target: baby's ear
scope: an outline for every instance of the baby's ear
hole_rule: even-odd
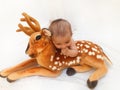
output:
[[[43,31],[44,35],[49,36],[51,36],[51,32],[49,30],[45,29]]]

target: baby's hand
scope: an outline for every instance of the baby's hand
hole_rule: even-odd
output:
[[[76,49],[72,49],[66,48],[65,49],[61,49],[61,53],[64,55],[68,56],[73,57],[77,56],[78,52]]]
[[[64,55],[68,56],[69,49],[67,48],[63,49],[61,49],[61,53]]]

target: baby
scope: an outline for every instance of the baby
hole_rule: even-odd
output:
[[[50,30],[52,34],[51,38],[52,38],[53,43],[57,49],[61,49],[61,53],[64,55],[68,56],[73,57],[77,56],[78,52],[77,48],[75,44],[75,42],[72,38],[72,32],[70,23],[66,20],[62,19],[57,19],[53,21],[52,21],[49,27],[49,31]]]

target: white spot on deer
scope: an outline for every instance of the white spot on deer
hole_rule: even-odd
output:
[[[80,60],[80,56],[77,56],[77,60]]]
[[[62,61],[63,64],[65,64],[65,61]]]
[[[97,49],[92,47],[92,50],[97,52],[98,50]]]
[[[59,70],[60,70],[60,68],[56,69]]]
[[[70,61],[68,64],[69,66],[73,64],[73,61]]]
[[[76,63],[80,63],[80,60],[78,59],[77,58]]]
[[[93,43],[90,42],[86,42],[90,45]]]
[[[66,65],[68,65],[68,62],[65,62]]]
[[[54,64],[57,65],[58,65],[58,61],[55,61]]]
[[[89,51],[88,55],[92,55],[92,53],[93,52]]]
[[[62,64],[63,63],[59,62],[59,66],[62,66]]]
[[[59,60],[60,58],[61,57],[56,57],[56,60]]]
[[[86,53],[89,51],[86,49],[85,52]]]
[[[75,62],[77,61],[73,60],[73,64],[75,64]]]
[[[81,47],[77,46],[77,50],[78,49]]]
[[[98,59],[102,59],[102,56],[100,55],[96,55],[97,60]]]
[[[78,50],[79,53],[82,51]]]
[[[89,50],[88,55],[92,56],[90,55],[95,55],[95,52],[90,51]]]
[[[74,61],[70,61],[68,64],[68,65],[72,65],[75,64],[76,60],[72,60]]]
[[[54,66],[53,65],[52,70],[56,70],[57,68],[58,67]]]
[[[52,62],[54,57],[53,54],[50,58],[51,63]]]
[[[99,49],[97,52],[98,53],[100,53]]]
[[[81,50],[81,53],[83,53],[83,50]]]
[[[90,48],[90,46],[86,44],[87,45],[83,45],[87,48]]]
[[[98,47],[95,45],[94,47],[97,49]]]
[[[51,64],[50,66],[49,64],[49,68],[52,68]]]
[[[80,63],[80,59],[82,59],[78,56],[76,60],[77,63]]]
[[[84,44],[80,44],[81,48],[83,45]]]
[[[87,51],[89,50],[84,48],[83,50],[85,53],[89,52]]]

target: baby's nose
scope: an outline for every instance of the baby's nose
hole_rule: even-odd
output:
[[[62,45],[61,48],[64,49],[68,46],[65,45]]]

